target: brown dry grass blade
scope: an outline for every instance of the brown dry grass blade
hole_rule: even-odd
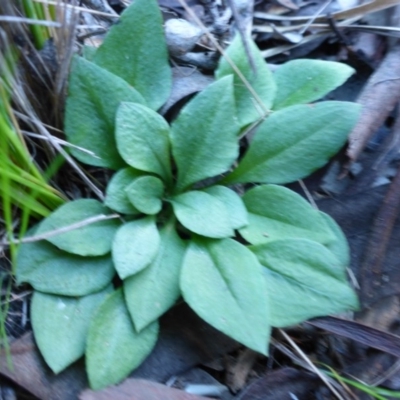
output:
[[[396,44],[389,52],[383,60],[377,70],[372,75],[359,97],[357,102],[362,105],[362,114],[357,124],[352,131],[349,138],[349,146],[347,151],[347,155],[351,162],[357,160],[370,138],[382,124],[400,99],[400,44]]]
[[[199,397],[174,388],[168,387],[164,385],[146,380],[142,379],[128,379],[120,385],[111,387],[98,391],[86,390],[80,394],[79,399],[82,400],[145,400],[206,400],[206,397]]]
[[[382,351],[400,358],[400,337],[356,322],[334,317],[325,317],[321,318],[318,318],[305,322],[316,327],[327,331],[353,340],[368,346]]]

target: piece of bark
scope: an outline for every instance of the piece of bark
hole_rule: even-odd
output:
[[[66,370],[56,375],[47,367],[37,348],[31,333],[28,333],[12,343],[10,347],[10,361],[7,356],[4,350],[0,350],[0,373],[10,379],[42,400],[76,400],[79,394],[87,385],[87,380],[82,363],[76,363]],[[11,362],[11,367],[10,369],[9,361]]]
[[[356,161],[371,137],[383,123],[396,104],[400,99],[400,45],[398,42],[389,52],[385,57],[376,71],[374,72],[356,102],[362,105],[362,110],[360,119],[352,131],[349,138],[349,145],[347,151],[347,155],[352,163]]]
[[[379,292],[377,289],[382,285],[382,269],[386,253],[392,233],[400,208],[400,168],[397,173],[388,190],[376,216],[374,222],[365,253],[360,273],[361,299],[364,306],[379,299]],[[400,122],[399,125],[399,134],[400,132]]]
[[[181,390],[173,388],[153,382],[141,379],[128,379],[118,386],[114,386],[98,391],[86,390],[80,394],[79,399],[82,400],[145,400],[206,400],[206,397],[201,397],[186,393]]]

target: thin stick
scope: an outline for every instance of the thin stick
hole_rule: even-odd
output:
[[[287,334],[283,330],[279,329],[280,334],[282,334],[282,335],[298,354],[306,363],[308,365],[309,365],[312,370],[326,385],[337,398],[337,399],[341,400],[345,400],[341,395],[332,385],[324,375],[319,371],[305,354]]]
[[[120,214],[112,214],[108,215],[100,214],[100,215],[88,218],[73,224],[54,230],[46,232],[40,235],[32,236],[21,239],[15,239],[11,241],[3,240],[2,244],[6,245],[15,244],[30,243],[47,239],[73,230],[78,229],[91,224],[101,221],[120,218]]]
[[[242,73],[238,68],[213,36],[205,25],[201,21],[197,16],[187,4],[185,0],[178,0],[181,5],[190,16],[204,31],[206,35],[216,48],[226,60],[231,67],[238,76],[262,109],[265,115],[266,116],[272,112],[271,110],[268,110],[261,99],[247,80]]]

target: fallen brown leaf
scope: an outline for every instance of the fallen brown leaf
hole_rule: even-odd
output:
[[[169,387],[161,384],[141,379],[128,379],[120,385],[111,387],[98,391],[86,390],[80,394],[79,399],[82,400],[145,400],[206,400],[206,397],[199,397],[174,388]]]

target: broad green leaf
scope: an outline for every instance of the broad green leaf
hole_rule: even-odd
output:
[[[80,199],[72,201],[61,206],[42,222],[37,231],[37,235],[41,235],[48,232],[59,230],[75,224],[82,223],[81,227],[69,229],[65,232],[46,238],[50,242],[62,250],[74,254],[84,256],[98,256],[106,254],[111,251],[111,246],[113,238],[120,224],[120,220],[114,219],[103,220],[92,223],[84,223],[87,219],[110,215],[110,210],[95,199]]]
[[[116,124],[116,138],[118,150],[124,160],[131,166],[137,169],[154,173],[164,178],[167,183],[171,180],[171,174],[169,140],[169,125],[159,114],[147,107],[132,103],[122,103],[117,111]]]
[[[152,350],[156,342],[158,334],[158,325],[156,322],[150,325],[139,333],[136,332],[133,325],[124,301],[122,290],[117,290],[104,301],[97,310],[91,322],[87,339],[86,358],[86,367],[91,388],[97,390],[113,384],[117,384],[126,377],[129,373],[140,365]]]
[[[245,206],[240,196],[234,191],[224,186],[216,185],[210,187],[202,190],[205,192],[220,200],[224,205],[228,213],[231,226],[234,229],[238,229],[243,227],[248,224],[248,214]]]
[[[71,153],[79,160],[87,164],[114,169],[119,169],[125,165],[117,150],[114,134],[115,126],[115,117],[118,106],[123,101],[145,104],[143,97],[125,81],[117,76],[76,55],[73,60],[68,89],[68,96],[66,102],[65,124],[64,128],[67,138],[72,144],[83,148],[93,153],[93,155],[75,148],[71,148]]]
[[[218,175],[228,170],[238,155],[239,146],[237,136],[239,129],[235,116],[236,112],[234,102],[232,76],[227,76],[210,85],[206,89],[195,96],[181,111],[171,128],[171,134],[172,152],[178,168],[178,177],[177,188],[181,190],[200,180]]]
[[[105,298],[112,288],[108,287],[106,290],[90,295],[76,298],[51,295],[35,291],[31,303],[31,319],[35,340],[46,362],[55,374],[60,372],[83,355],[85,351],[86,341],[89,326],[92,316],[97,308]]]
[[[311,205],[299,195],[287,188],[275,185],[262,185],[249,190],[243,197],[244,203],[248,211],[249,219],[249,224],[240,230],[240,234],[250,243],[255,244],[265,243],[275,239],[298,238],[309,239],[324,244],[335,241],[336,237],[319,211],[313,209]]]
[[[60,250],[46,241],[38,241],[40,242],[25,243],[20,246],[17,257],[16,266],[16,275],[18,284],[25,282],[29,283],[35,289],[47,293],[68,296],[82,296],[99,291],[108,285],[115,275],[115,270],[110,255],[99,257],[83,257],[67,253]]]
[[[281,327],[293,325],[313,317],[328,315],[358,308],[357,296],[348,283],[346,278],[345,269],[340,264],[335,256],[321,244],[303,239],[289,239],[287,240],[279,240],[256,246],[251,246],[250,248],[264,267],[264,275],[266,290],[269,295],[271,317],[270,322],[272,326]]]
[[[135,170],[134,168],[129,167],[120,170],[114,174],[107,186],[106,193],[105,201],[104,202],[107,207],[120,213],[134,215],[140,214],[139,210],[136,209],[129,200],[125,190],[135,179],[143,175],[142,171]]]
[[[320,212],[320,214],[328,225],[335,236],[335,240],[325,244],[325,247],[329,249],[335,256],[339,260],[341,267],[348,267],[350,264],[350,249],[346,237],[341,229],[337,223],[327,214]]]
[[[164,191],[164,187],[163,183],[159,178],[152,176],[143,176],[134,180],[125,190],[126,193],[130,201],[134,206],[136,208],[143,213],[152,215],[158,213],[162,208],[162,198]]]
[[[94,59],[95,63],[124,79],[141,93],[150,107],[156,110],[164,104],[169,96],[172,84],[172,76],[164,34],[162,17],[156,0],[135,0],[122,14],[119,20],[110,30],[101,46],[96,52]]]
[[[296,59],[288,62],[279,67],[275,72],[274,76],[277,86],[277,90],[273,108],[277,110],[288,106],[313,102],[321,98],[345,82],[355,71],[354,69],[345,64],[329,61],[305,59]]]
[[[254,254],[241,244],[231,239],[217,240],[204,240],[195,240],[190,244],[185,255],[183,263],[180,284],[184,299],[199,316],[215,328],[250,348],[263,354],[267,354],[270,335],[270,321],[268,309],[268,297],[263,278],[262,269]]]
[[[256,71],[253,71],[244,48],[240,35],[236,35],[236,37],[226,50],[226,53],[232,61],[241,72],[260,98],[264,105],[264,109],[259,105],[243,82],[223,56],[216,71],[216,78],[218,79],[227,75],[233,74],[234,78],[234,90],[235,100],[238,118],[241,126],[245,126],[257,120],[262,117],[265,111],[271,109],[275,95],[276,89],[276,85],[272,74],[257,46],[250,38],[248,41],[251,55]]]
[[[184,253],[186,248],[185,244],[176,233],[174,225],[170,223],[165,226],[160,232],[161,242],[156,258],[152,261],[148,267],[136,274],[124,280],[124,291],[126,303],[137,331],[140,331],[148,325],[159,318],[163,314],[176,302],[180,295],[179,279]]]
[[[247,152],[237,168],[225,179],[224,183],[252,182],[267,183],[276,183],[283,184],[303,178],[324,165],[344,144],[350,131],[358,119],[360,109],[360,105],[348,102],[327,101],[310,105],[301,105],[289,107],[273,113],[259,126]]]
[[[174,197],[170,200],[177,218],[182,225],[191,231],[200,235],[213,238],[223,238],[235,235],[234,234],[228,210],[223,202],[217,197],[202,191],[190,191]]]
[[[160,238],[154,217],[147,217],[145,218],[129,222],[123,225],[117,232],[115,236],[112,248],[112,255],[115,267],[121,279],[125,278],[136,273],[145,268],[153,261],[157,254],[160,243]]]

